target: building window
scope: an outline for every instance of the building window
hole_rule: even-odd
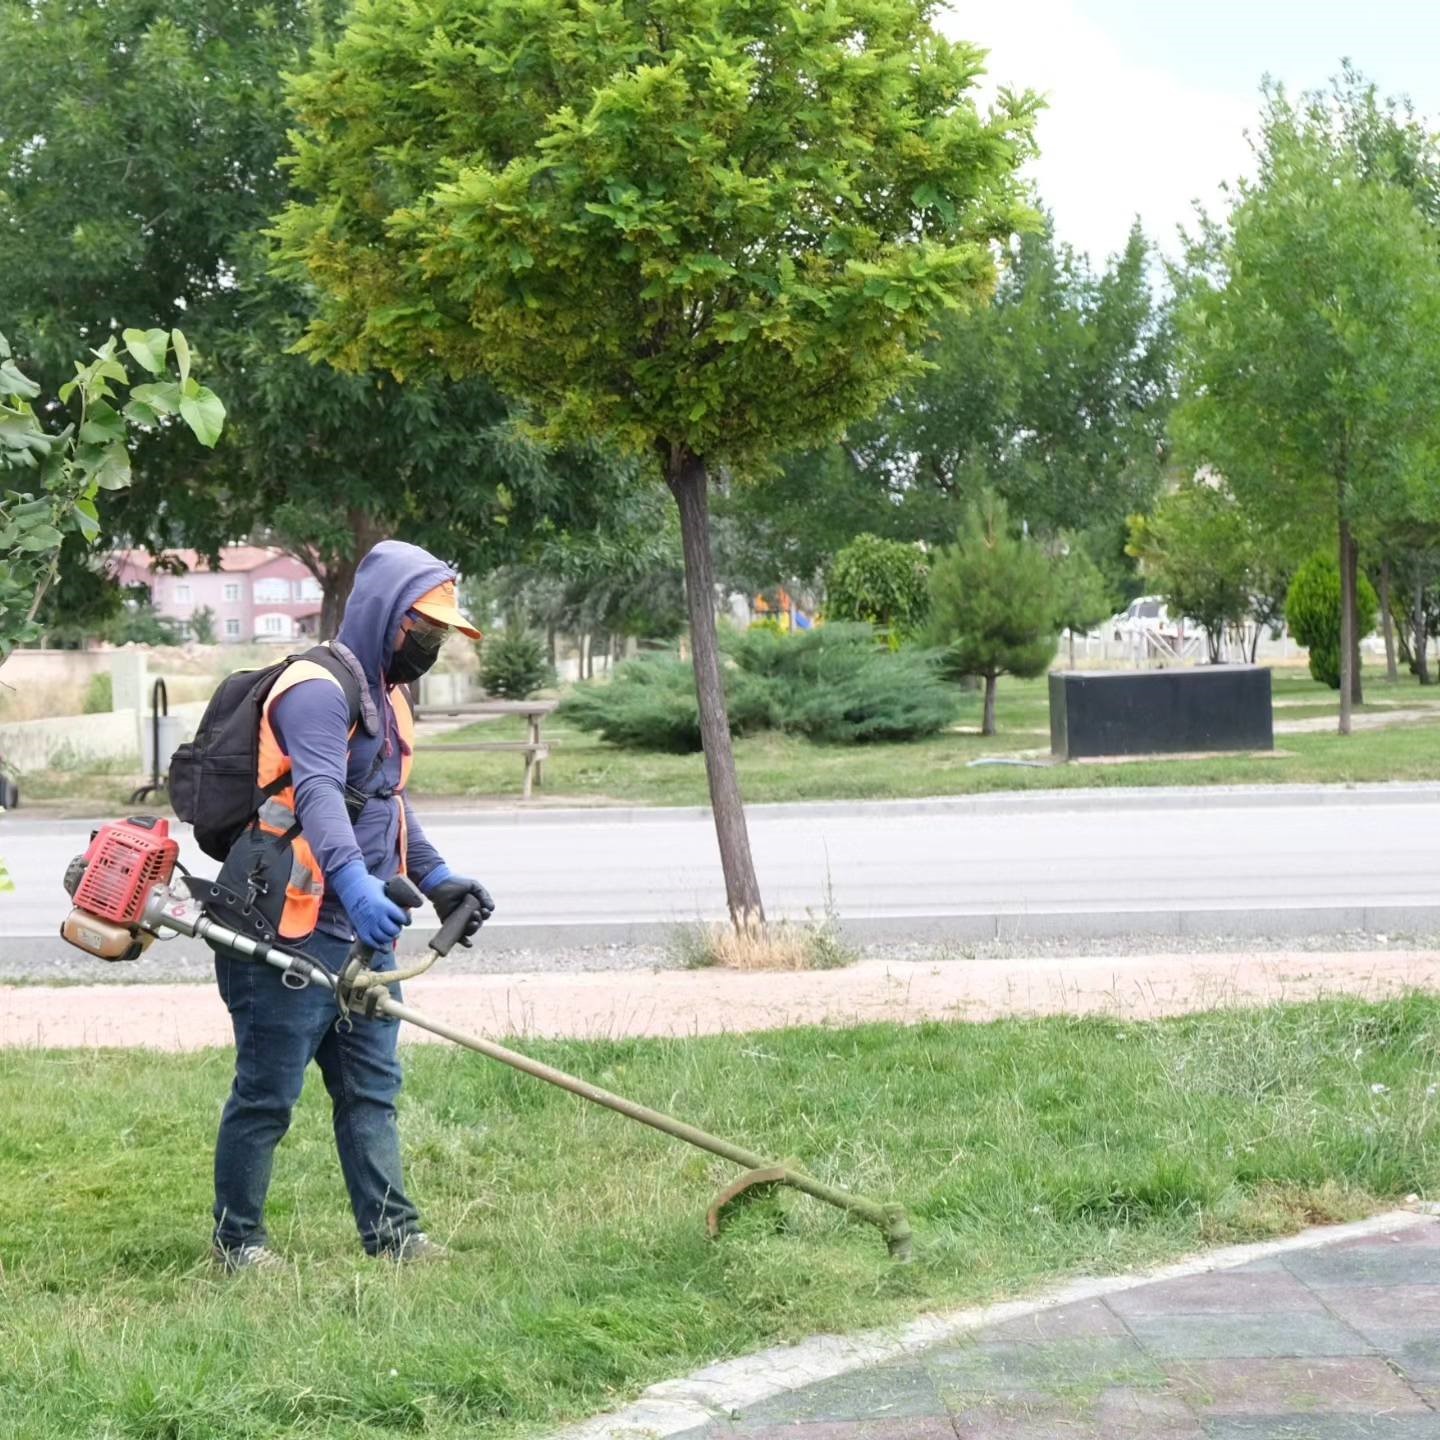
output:
[[[192,588],[189,583],[177,582],[174,591],[174,600],[176,604],[190,604],[192,600]]]
[[[323,591],[319,582],[312,577],[299,582],[299,597],[302,601],[311,602],[320,602],[323,598]]]
[[[223,595],[224,601],[228,603],[237,603],[240,599],[241,588],[239,582],[227,582],[224,586]]]
[[[236,618],[228,618],[225,622],[225,634],[227,639],[238,639],[241,632],[240,620]]]
[[[281,614],[267,614],[259,618],[259,634],[271,637],[288,637],[291,633],[291,622],[289,617]]]
[[[272,577],[260,580],[255,583],[253,593],[256,603],[288,603],[290,599],[291,584],[286,580]]]

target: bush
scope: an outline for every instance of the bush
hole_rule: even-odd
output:
[[[87,714],[110,713],[113,709],[113,683],[111,674],[106,671],[91,675],[86,690],[83,705],[83,713]]]
[[[487,694],[517,700],[530,698],[536,691],[554,683],[555,677],[542,638],[520,627],[507,627],[492,638],[487,638],[480,647],[480,680]]]
[[[1341,590],[1338,557],[1328,551],[1318,551],[1297,570],[1286,598],[1285,614],[1292,634],[1309,651],[1309,669],[1313,678],[1333,689],[1340,689]],[[1361,572],[1357,579],[1358,635],[1364,636],[1374,629],[1378,612],[1378,599],[1368,578]]]
[[[876,626],[893,644],[909,636],[922,624],[928,611],[927,566],[923,552],[914,544],[885,540],[871,534],[862,534],[836,554],[826,574],[826,617],[833,621],[863,622]]]
[[[593,682],[578,688],[560,707],[559,716],[607,741],[626,748],[684,753],[703,749],[692,665],[670,657],[643,657],[620,664],[609,681]],[[724,673],[730,732],[737,737],[778,727],[768,686],[728,666]]]
[[[788,636],[761,628],[726,636],[724,643],[731,660],[724,673],[731,733],[737,737],[769,730],[803,735],[817,742],[845,743],[911,739],[935,733],[957,718],[959,699],[937,674],[933,657],[917,650],[891,652],[877,645],[874,630],[866,625],[830,625]],[[583,687],[562,705],[561,716],[617,746],[685,753],[702,748],[692,666],[670,657],[626,661],[610,682]]]

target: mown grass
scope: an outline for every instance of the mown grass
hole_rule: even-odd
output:
[[[1411,680],[1392,686],[1371,676],[1364,711],[1394,708],[1435,708],[1436,720],[1340,735],[1327,732],[1277,736],[1278,753],[1106,764],[970,767],[975,760],[997,757],[1049,758],[1049,723],[1046,681],[1001,681],[998,704],[999,736],[978,735],[979,697],[967,696],[961,729],[912,743],[824,747],[795,737],[768,734],[735,741],[736,762],[745,796],[751,802],[909,798],[1019,790],[1185,785],[1379,782],[1391,780],[1440,780],[1440,690],[1423,690]],[[704,805],[708,797],[703,757],[622,750],[555,721],[544,732],[554,745],[541,794],[593,803],[607,801],[664,805]],[[516,754],[443,754],[443,739],[420,748],[411,783],[415,795],[475,800],[518,797],[522,766]],[[1276,709],[1277,721],[1335,714],[1335,696],[1302,674],[1275,675],[1274,696],[1303,704]],[[495,722],[471,727],[446,739],[523,739],[519,723]]]
[[[226,1054],[4,1052],[0,1057],[0,1434],[34,1440],[358,1440],[511,1436],[602,1408],[663,1377],[780,1339],[891,1320],[927,1307],[1013,1294],[1069,1273],[1119,1270],[1217,1242],[1271,1235],[1313,1219],[1345,1218],[1440,1184],[1435,1086],[1440,1077],[1440,999],[1416,995],[1382,1004],[1337,1001],[1141,1024],[1072,1019],[783,1032],[759,1037],[531,1045],[543,1057],[776,1154],[796,1153],[821,1174],[908,1206],[918,1235],[915,1264],[892,1266],[875,1234],[800,1196],[746,1214],[716,1243],[703,1238],[702,1209],[730,1168],[509,1071],[451,1050],[412,1050],[403,1117],[411,1187],[457,1256],[449,1266],[398,1272],[357,1258],[321,1098],[312,1085],[281,1151],[270,1211],[276,1242],[299,1263],[290,1274],[221,1280],[204,1266],[211,1136],[229,1076]]]

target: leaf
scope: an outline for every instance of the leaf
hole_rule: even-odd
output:
[[[157,424],[160,416],[156,409],[143,401],[136,400],[133,397],[126,403],[122,412],[125,417],[135,423],[147,425]]]
[[[171,331],[171,342],[174,350],[182,386],[190,378],[191,354],[188,342],[180,329],[176,328]]]
[[[17,548],[23,551],[32,552],[51,550],[59,547],[64,540],[60,531],[48,522],[26,530],[20,537]]]
[[[160,415],[174,415],[179,409],[182,396],[180,385],[174,382],[162,382],[153,384],[145,384],[134,387],[130,393],[130,398],[147,406]]]
[[[214,392],[203,386],[195,386],[195,393],[183,395],[179,405],[181,414],[201,444],[211,449],[216,444],[221,434],[226,413],[224,405]],[[194,385],[193,380],[187,383],[187,389]]]
[[[169,337],[164,329],[153,329],[146,331],[131,328],[124,330],[122,338],[129,353],[138,363],[152,375],[159,375],[164,369]]]
[[[117,490],[126,488],[131,483],[131,464],[129,454],[122,442],[115,442],[107,447],[91,475],[92,482],[104,489]]]
[[[109,405],[103,402],[99,402],[91,407],[78,436],[81,443],[107,444],[115,440],[123,440],[125,432],[123,417]]]
[[[74,513],[77,527],[87,543],[94,543],[101,533],[101,528],[97,508],[94,501],[89,499],[81,499],[74,505]]]
[[[24,399],[32,399],[40,395],[40,386],[26,377],[10,360],[0,361],[0,394],[19,396]]]

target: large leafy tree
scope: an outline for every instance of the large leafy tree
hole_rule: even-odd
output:
[[[314,352],[351,367],[387,366],[399,374],[491,375],[503,390],[531,404],[554,439],[603,436],[644,457],[678,503],[706,762],[731,913],[740,921],[762,916],[731,748],[716,636],[708,496],[712,470],[757,471],[775,454],[825,440],[880,404],[917,367],[920,344],[946,307],[991,285],[993,246],[1027,218],[1015,170],[1028,148],[1033,101],[1004,94],[988,116],[972,103],[982,52],[944,39],[933,28],[936,0],[544,0],[502,5],[479,0],[373,0],[294,91],[300,121],[294,174],[315,202],[293,205],[281,223],[286,253],[327,295],[309,342]]]
[[[1356,610],[1357,528],[1394,516],[1433,516],[1439,503],[1432,464],[1440,436],[1440,272],[1433,232],[1410,191],[1376,172],[1324,96],[1296,105],[1272,88],[1257,143],[1257,175],[1239,183],[1230,213],[1221,221],[1204,221],[1177,275],[1183,395],[1176,428],[1186,458],[1213,466],[1261,523],[1327,535],[1337,548],[1342,600],[1340,733],[1349,733],[1358,680]]]
[[[991,304],[964,307],[948,314],[927,354],[931,369],[894,397],[874,419],[852,427],[844,443],[789,460],[778,480],[727,497],[723,510],[737,532],[733,549],[774,572],[758,583],[791,576],[807,580],[856,534],[867,531],[897,539],[944,543],[982,489],[993,488],[1034,531],[1051,537],[1070,530],[1120,535],[1127,515],[1148,505],[1160,485],[1173,383],[1169,318],[1149,284],[1150,249],[1138,228],[1099,272],[1045,229],[1013,242]]]
[[[23,361],[49,391],[68,377],[69,358],[108,333],[112,316],[144,316],[163,326],[182,324],[230,407],[232,424],[212,456],[138,437],[134,447],[134,486],[104,513],[108,532],[160,549],[181,543],[207,551],[252,532],[289,548],[308,565],[323,587],[322,627],[332,633],[359,560],[376,539],[397,533],[477,570],[509,556],[534,522],[558,513],[581,525],[596,524],[595,492],[611,493],[623,477],[595,450],[555,458],[517,432],[508,408],[484,380],[400,386],[388,375],[340,375],[287,353],[310,317],[306,288],[269,275],[264,230],[289,193],[280,160],[289,121],[281,78],[339,20],[342,0],[293,0],[252,8],[226,0],[0,0],[0,314]]]

